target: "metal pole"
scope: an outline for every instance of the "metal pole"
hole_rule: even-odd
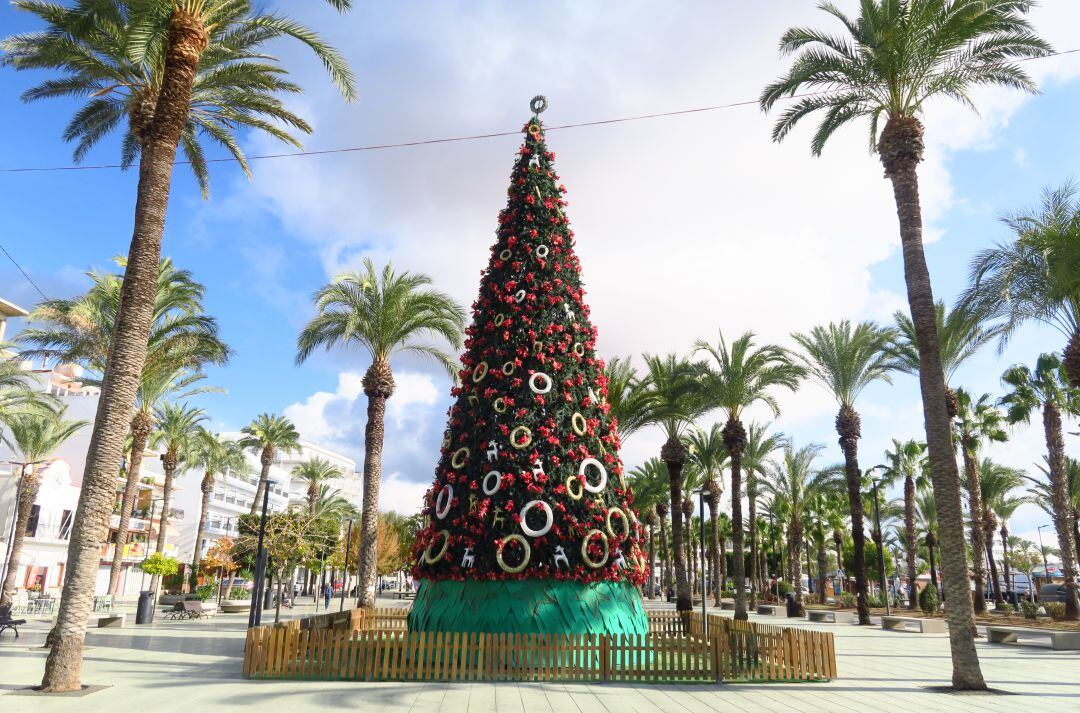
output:
[[[702,565],[701,571],[702,575],[702,615],[703,635],[708,640],[708,627],[707,614],[706,571],[705,534],[705,514],[704,489],[698,491],[699,499],[699,520],[700,542],[701,559]]]
[[[875,522],[877,533],[877,544],[879,559],[879,577],[882,595],[885,601],[886,615],[891,615],[891,607],[885,581],[885,563],[883,547],[883,533],[881,529],[880,518],[878,490],[878,481],[872,478],[874,493]]]
[[[257,544],[256,565],[251,602],[249,613],[249,628],[259,626],[261,622],[261,596],[265,571],[265,561],[264,540],[268,503],[268,498],[271,482],[268,482],[265,487]]]
[[[349,573],[348,566],[349,565],[348,558],[351,541],[351,533],[353,522],[351,518],[348,523],[345,545],[344,556],[342,589],[340,599],[339,612],[344,610],[345,597]]]

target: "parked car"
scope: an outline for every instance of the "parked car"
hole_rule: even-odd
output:
[[[1067,590],[1065,583],[1051,583],[1042,585],[1039,589],[1039,601],[1044,603],[1049,602],[1065,602]]]

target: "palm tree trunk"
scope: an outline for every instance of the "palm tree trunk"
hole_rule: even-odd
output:
[[[140,478],[143,455],[152,427],[150,415],[143,411],[138,411],[131,421],[130,429],[132,436],[132,443],[116,536],[116,545],[110,569],[110,576],[108,592],[114,595],[118,593],[119,580],[121,574],[124,546],[127,540]]]
[[[267,445],[263,447],[260,456],[260,463],[261,467],[259,480],[256,491],[249,514],[253,516],[260,514],[261,505],[265,491],[268,486],[271,466],[273,464],[275,452],[273,446]]]
[[[818,575],[817,579],[818,595],[818,602],[823,605],[826,604],[826,570],[827,568],[826,557],[825,535],[823,531],[817,541],[817,563]]]
[[[715,481],[710,489],[711,494],[708,502],[710,515],[710,524],[711,528],[709,548],[709,556],[711,564],[711,578],[714,606],[719,607],[721,603],[719,561],[719,541],[717,523],[717,511],[719,507],[719,498],[716,494],[717,490]]]
[[[1080,329],[1075,329],[1072,334],[1064,352],[1063,361],[1066,374],[1070,385],[1074,388],[1080,388]]]
[[[751,569],[750,574],[749,608],[756,611],[759,580],[757,558],[757,544],[756,511],[757,483],[756,474],[752,468],[746,474],[746,485],[748,501],[748,531]]]
[[[276,586],[275,609],[275,623],[280,622],[280,615],[282,599],[282,572],[275,572]]]
[[[916,168],[923,155],[923,127],[917,118],[896,115],[889,118],[881,136],[878,151],[886,176],[891,182],[898,214],[908,300],[920,358],[919,377],[932,478],[938,511],[938,526],[942,544],[942,569],[946,584],[944,598],[948,620],[953,671],[952,680],[955,689],[986,689],[974,643],[974,620],[968,586],[962,505],[946,395],[946,388],[936,327],[934,298],[922,243],[922,221]]]
[[[790,523],[790,534],[791,550],[790,555],[792,582],[794,589],[794,596],[798,614],[801,618],[805,613],[801,588],[802,578],[802,561],[803,529],[801,521],[794,519]]]
[[[836,552],[837,562],[837,571],[843,571],[842,549],[843,541],[842,535],[839,530],[834,530],[833,535],[833,541]],[[846,591],[847,581],[846,571],[844,576],[841,580],[841,591]],[[839,601],[839,593],[837,593],[837,601]]]
[[[648,527],[648,547],[649,569],[649,577],[646,595],[649,600],[655,599],[655,587],[653,583],[656,565],[655,550],[655,537],[654,528],[651,523]]]
[[[368,400],[365,442],[363,497],[360,527],[360,560],[358,574],[359,599],[361,607],[374,607],[376,594],[377,560],[376,542],[379,492],[381,476],[381,455],[383,447],[386,400],[393,394],[394,382],[389,364],[384,361],[375,361],[365,373],[362,382]]]
[[[974,584],[972,595],[974,614],[986,614],[985,582],[986,578],[985,567],[982,553],[986,551],[986,542],[983,534],[982,517],[981,485],[976,455],[966,448],[961,447],[968,493],[970,530],[970,537],[973,556],[972,569]]]
[[[936,561],[936,537],[930,534],[925,539],[928,550],[931,582],[940,593],[941,587],[937,572]]]
[[[166,461],[164,467],[164,480],[162,500],[162,515],[160,521],[155,550],[158,553],[163,553],[165,547],[170,505],[176,466]],[[157,591],[161,575],[152,575],[150,591]]]
[[[661,458],[665,463],[668,471],[672,521],[672,541],[676,594],[676,610],[681,611],[688,611],[692,609],[692,599],[688,577],[684,543],[682,503],[683,499],[682,492],[683,480],[682,471],[686,456],[686,448],[677,437],[672,436],[666,441],[661,450]]]
[[[1002,595],[998,571],[997,564],[993,556],[992,545],[992,539],[988,539],[985,546],[985,550],[986,556],[989,562],[990,578],[994,594],[995,608],[1000,609],[1004,603],[1004,599]]]
[[[202,498],[201,502],[200,515],[196,534],[194,551],[192,563],[192,571],[196,577],[198,576],[199,564],[201,557],[202,544],[205,538],[207,516],[210,503],[210,499],[214,484],[213,474],[207,470],[201,483]]]
[[[1011,569],[1009,561],[1008,534],[1007,522],[1003,521],[1000,530],[1000,535],[1003,548],[1003,562],[1004,588],[1007,590],[1012,590]]]
[[[916,533],[915,516],[915,485],[914,480],[909,474],[904,480],[904,510],[906,553],[906,561],[909,583],[908,589],[909,593],[908,610],[915,610],[917,606],[917,550],[918,546]]]
[[[844,454],[845,464],[845,475],[850,513],[853,544],[854,574],[856,587],[858,619],[860,625],[870,625],[869,603],[867,599],[868,591],[863,504],[861,486],[861,472],[857,458],[858,440],[861,435],[861,419],[858,413],[849,405],[844,404],[835,419],[836,429],[840,436],[839,443]]]
[[[667,587],[669,586],[671,577],[669,555],[667,529],[667,519],[665,515],[660,515],[660,534],[661,554],[660,558],[661,566],[661,598],[666,600],[667,594]]]
[[[1080,603],[1078,599],[1076,578],[1077,574],[1074,547],[1074,538],[1071,508],[1068,497],[1067,474],[1060,409],[1052,402],[1048,401],[1043,406],[1043,422],[1048,454],[1053,512],[1053,520],[1057,537],[1066,589],[1065,606],[1066,610],[1065,619],[1072,621],[1080,620]]]
[[[0,606],[10,606],[15,593],[18,572],[26,531],[33,506],[40,487],[40,481],[33,465],[23,465],[21,474],[22,488],[17,504],[16,524],[8,557],[8,566],[2,587],[2,595],[0,595]]]
[[[723,429],[723,438],[731,459],[731,505],[732,513],[733,583],[735,598],[735,610],[734,619],[748,621],[748,616],[745,591],[745,562],[743,530],[742,495],[742,457],[747,441],[747,434],[741,421],[729,418]]]

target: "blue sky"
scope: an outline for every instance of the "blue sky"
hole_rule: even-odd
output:
[[[806,130],[778,146],[768,141],[769,119],[752,107],[549,134],[569,201],[602,350],[611,355],[688,349],[694,339],[755,329],[764,339],[786,341],[788,333],[840,318],[887,320],[905,302],[891,191],[867,149],[863,126],[840,133],[821,159],[810,158]],[[286,411],[310,438],[359,454],[365,405],[357,381],[367,365],[356,352],[319,355],[300,368],[293,366],[295,335],[310,313],[309,295],[337,271],[356,266],[363,256],[428,273],[466,305],[473,301],[518,139],[508,138],[362,154],[257,162],[251,183],[229,164],[213,167],[213,199],[205,203],[184,168],[175,173],[164,252],[207,285],[207,306],[237,354],[230,366],[210,374],[229,394],[204,400],[220,429],[236,429],[260,411]],[[317,127],[305,146],[318,149],[504,130],[521,125],[529,97],[542,90],[552,102],[544,120],[559,124],[753,99],[785,66],[774,51],[779,34],[791,24],[829,25],[808,1],[784,0],[763,11],[748,3],[553,3],[546,13],[502,3],[360,4],[352,15],[340,19],[318,2],[272,3],[302,18],[342,48],[358,75],[360,101],[342,104],[314,60],[292,45],[276,47],[308,93],[293,105]],[[1044,89],[1036,98],[996,89],[978,93],[980,117],[955,106],[932,105],[927,113],[927,159],[921,169],[930,266],[937,294],[950,302],[964,285],[972,252],[1008,237],[996,216],[1034,204],[1044,186],[1059,184],[1075,173],[1080,151],[1074,118],[1080,113],[1080,54],[1027,64]],[[0,240],[49,296],[73,295],[85,287],[84,271],[128,250],[136,174],[106,171],[0,174]],[[391,401],[386,464],[386,506],[410,510],[431,480],[450,384],[432,365],[403,360],[396,364],[400,389]],[[55,101],[24,106],[17,96],[42,76],[2,70],[0,77],[0,167],[70,165],[70,148],[59,139],[74,105]],[[863,397],[863,465],[877,463],[890,438],[918,437],[921,424],[915,381],[900,375],[893,386],[874,386]],[[840,459],[831,425],[836,405],[809,383],[796,396],[784,396],[780,427],[801,442],[826,442],[826,463]],[[1064,344],[1055,331],[1025,329],[1002,356],[989,348],[960,373],[958,381],[973,390],[996,392],[1002,369]],[[1054,0],[1036,12],[1035,24],[1060,50],[1074,49],[1080,7]],[[1041,434],[1028,428],[993,456],[1025,468],[1041,457]],[[0,255],[0,296],[29,307],[37,300],[33,290]],[[628,441],[623,456],[630,466],[659,451],[659,435],[643,431]],[[2,34],[34,28],[32,21],[0,5]],[[111,139],[89,154],[87,164],[115,163],[118,143]],[[1046,517],[1025,508],[1012,529],[1030,535]],[[243,137],[249,153],[281,150],[263,137]]]

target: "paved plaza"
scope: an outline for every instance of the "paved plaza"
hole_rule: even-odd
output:
[[[524,683],[378,683],[247,681],[240,676],[246,615],[221,615],[207,621],[159,622],[148,628],[129,625],[122,629],[93,629],[88,633],[84,683],[108,688],[77,698],[19,696],[10,692],[39,682],[46,654],[40,648],[47,630],[46,622],[33,622],[16,642],[9,632],[0,641],[0,711],[7,713],[67,711],[165,713],[255,709],[305,713],[309,711],[493,711],[512,713],[615,713],[656,711],[694,713],[709,711],[880,711],[929,713],[937,711],[1080,711],[1080,652],[1055,652],[1040,646],[989,645],[981,638],[978,648],[987,680],[994,687],[1015,695],[961,695],[936,693],[928,689],[948,683],[949,655],[946,635],[900,633],[846,625],[813,625],[836,634],[839,679],[828,683],[804,684],[659,685]],[[289,616],[305,616],[314,612],[311,607],[298,606]],[[770,623],[788,623],[784,620],[763,618]]]

